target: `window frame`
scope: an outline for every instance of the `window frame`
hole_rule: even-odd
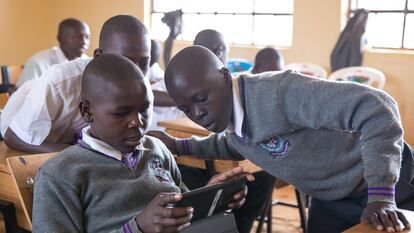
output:
[[[183,12],[183,14],[204,15],[242,15],[253,16],[252,28],[251,29],[251,33],[255,32],[254,31],[255,22],[255,18],[254,16],[258,15],[271,16],[290,16],[294,17],[294,8],[292,13],[272,13],[254,12],[254,8],[251,13],[247,13],[215,12]],[[253,38],[251,43],[238,43],[230,42],[231,45],[248,46],[270,46],[283,47],[290,48],[292,47],[293,39],[293,21],[292,23],[292,38],[291,45],[289,46],[273,44],[255,44]],[[151,27],[153,26],[152,17],[153,13],[160,14],[165,13],[167,12],[159,11],[155,11],[154,8],[154,1],[156,0],[151,0],[151,6],[150,4],[151,10],[150,15],[151,21],[150,22]],[[185,40],[183,39],[179,39],[179,41],[188,42],[193,42],[191,41]],[[253,1],[253,7],[255,3],[255,1],[254,0]],[[183,7],[181,3],[181,5],[181,10]]]
[[[405,5],[403,10],[369,10],[369,13],[381,14],[382,13],[403,13],[404,15],[403,26],[402,31],[402,35],[399,48],[374,46],[371,48],[378,49],[384,49],[399,50],[403,50],[414,51],[414,48],[405,48],[404,45],[404,39],[405,35],[406,23],[407,14],[414,14],[414,10],[409,10],[408,7],[408,0],[405,0]],[[348,21],[351,17],[351,14],[355,12],[357,10],[362,8],[357,8],[359,0],[349,0],[349,6]],[[356,7],[353,9],[351,8]]]

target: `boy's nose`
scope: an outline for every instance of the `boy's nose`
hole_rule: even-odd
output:
[[[203,119],[203,118],[206,114],[206,112],[204,108],[200,106],[196,105],[195,107],[194,105],[194,113],[195,119],[199,120]]]
[[[129,128],[138,128],[143,125],[143,122],[139,114],[131,120],[128,125]]]

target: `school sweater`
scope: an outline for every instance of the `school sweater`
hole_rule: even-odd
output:
[[[35,180],[33,210],[33,233],[58,232],[62,233],[87,232],[125,232],[129,233],[140,232],[136,223],[134,217],[141,212],[156,195],[162,192],[184,192],[188,190],[182,182],[178,168],[173,157],[163,143],[154,137],[144,136],[143,146],[151,150],[144,151],[135,171],[116,159],[103,155],[76,145],[70,147],[61,152],[55,157],[47,161],[40,169]]]
[[[384,92],[364,85],[350,82],[337,82],[308,77],[289,71],[281,73],[270,72],[257,75],[242,75],[238,77],[238,93],[233,93],[240,96],[243,119],[241,127],[234,130],[226,130],[224,134],[212,134],[207,138],[194,137],[187,139],[175,139],[178,154],[194,155],[204,159],[226,159],[237,160],[248,159],[274,176],[286,181],[313,197],[324,200],[336,200],[349,196],[359,196],[368,189],[368,202],[379,201],[394,203],[395,185],[398,180],[401,158],[403,132],[396,102]],[[233,123],[236,110],[233,106]]]

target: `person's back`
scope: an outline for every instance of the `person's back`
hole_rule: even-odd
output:
[[[49,49],[38,52],[28,59],[20,76],[17,83],[17,86],[21,86],[27,81],[40,78],[41,75],[53,65],[58,64],[81,57],[87,57],[85,54],[89,46],[89,41],[90,35],[89,28],[87,24],[77,19],[70,18],[62,21],[59,25],[57,38],[59,42],[59,46],[56,46]]]
[[[183,110],[191,120],[215,133],[206,138],[173,139],[167,135],[158,134],[173,153],[191,155],[204,159],[248,159],[273,175],[281,178],[312,197],[309,213],[308,227],[310,232],[340,232],[363,220],[370,221],[379,230],[395,231],[410,227],[404,216],[397,208],[402,191],[413,200],[414,189],[398,189],[397,181],[412,187],[414,182],[412,166],[401,166],[407,170],[400,172],[401,161],[406,164],[413,163],[413,157],[403,139],[403,132],[396,102],[386,93],[366,86],[348,82],[334,82],[313,78],[289,71],[283,72],[268,72],[256,75],[241,75],[235,80],[214,54],[201,46],[192,46],[184,49],[176,55],[167,67],[165,77],[167,89],[179,108]],[[383,218],[390,219],[394,216],[392,222],[379,219],[377,213],[384,213]],[[192,99],[196,95],[200,99]]]

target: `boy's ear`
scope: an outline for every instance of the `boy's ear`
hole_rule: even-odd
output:
[[[229,69],[225,67],[222,67],[220,71],[223,76],[223,77],[226,81],[227,82],[231,82],[231,77],[232,79],[231,73]]]
[[[224,47],[223,46],[219,46],[215,49],[213,50],[215,51],[213,51],[216,56],[220,58],[223,56],[224,51]]]
[[[94,57],[95,58],[101,55],[102,55],[102,49],[98,48],[94,50],[93,58]]]
[[[89,102],[86,100],[81,100],[79,106],[79,107],[81,114],[82,118],[86,121],[85,122],[91,123],[93,120],[91,111]]]

